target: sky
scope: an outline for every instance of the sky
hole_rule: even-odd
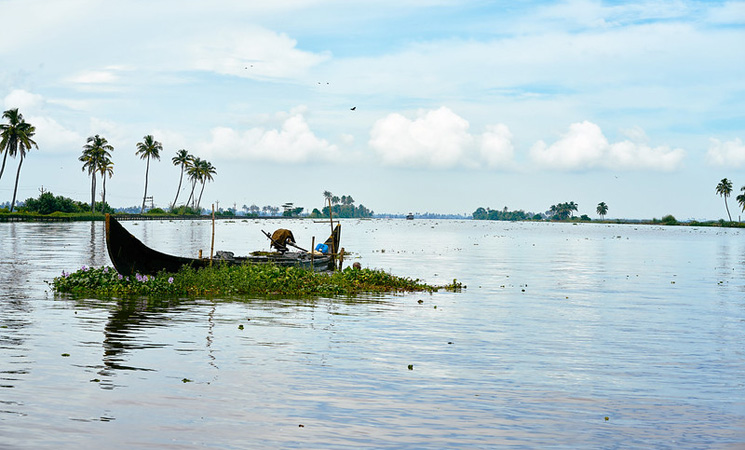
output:
[[[137,143],[150,134],[163,145],[160,161],[151,161],[148,190],[156,206],[166,208],[175,199],[181,170],[170,161],[179,149],[211,162],[218,172],[205,188],[202,207],[278,206],[289,201],[309,211],[323,206],[323,191],[349,196],[375,213],[470,214],[479,207],[544,212],[557,203],[575,201],[580,213],[595,218],[599,201],[609,205],[608,218],[650,219],[672,214],[679,220],[716,220],[727,217],[723,199],[714,193],[718,181],[727,176],[735,186],[728,204],[735,220],[742,212],[734,198],[745,184],[745,1],[680,1],[281,0],[258,2],[175,0],[0,0],[0,108],[16,108],[35,128],[37,145],[22,162],[18,198],[38,197],[41,188],[80,201],[90,201],[90,179],[78,159],[89,136],[103,135],[113,147],[114,175],[107,182],[107,202],[116,208],[142,204],[146,162],[135,155]],[[0,203],[11,200],[18,160],[10,160],[0,183]],[[186,182],[178,197],[181,203],[190,195]]]

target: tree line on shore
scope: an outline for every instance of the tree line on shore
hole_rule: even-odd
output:
[[[516,210],[510,211],[506,206],[501,210],[493,210],[489,208],[479,207],[472,215],[473,219],[478,220],[501,220],[505,221],[546,220],[554,220],[563,221],[575,219],[574,212],[578,211],[579,205],[573,201],[554,204],[544,213],[525,212],[524,210]],[[596,212],[603,220],[609,209],[608,205],[604,202],[600,202],[596,208]],[[584,214],[579,217],[579,220],[586,221],[592,220],[588,215]]]
[[[62,196],[56,196],[50,191],[42,189],[38,198],[27,198],[17,210],[23,213],[45,215],[62,213],[66,214],[141,213],[140,207],[113,208],[106,202],[95,202],[93,208],[84,202],[75,200]],[[216,216],[227,217],[296,217],[325,218],[329,217],[329,206],[313,209],[311,213],[303,213],[304,207],[296,207],[291,203],[284,203],[282,207],[269,205],[259,207],[254,204],[250,206],[243,205],[241,212],[236,207],[218,208],[215,212]],[[332,196],[329,204],[334,218],[368,218],[373,216],[373,212],[362,205],[355,205],[352,196],[344,196],[340,197]],[[178,207],[167,211],[160,208],[151,208],[144,214],[155,215],[200,215],[202,211],[184,206]],[[0,212],[9,212],[9,210],[0,208]]]
[[[7,212],[12,212],[21,203],[25,212],[40,214],[65,213],[93,213],[116,212],[106,201],[106,180],[113,178],[115,165],[112,158],[114,148],[105,137],[98,134],[88,137],[77,160],[82,163],[82,170],[91,178],[91,194],[89,207],[82,202],[56,195],[42,189],[39,198],[29,198],[22,202],[16,202],[18,182],[23,161],[30,149],[39,147],[33,139],[37,129],[26,121],[17,108],[5,111],[1,117],[8,122],[0,124],[0,152],[3,156],[0,168],[0,180],[4,172],[8,156],[19,160],[12,200],[8,206]],[[174,165],[181,168],[175,197],[168,207],[168,213],[195,215],[202,214],[201,201],[207,182],[213,181],[217,170],[210,162],[190,154],[186,149],[179,149],[171,160]],[[328,204],[320,209],[316,208],[305,216],[316,217],[327,217],[331,213],[338,217],[372,217],[373,212],[362,205],[356,205],[352,196],[345,195],[338,197],[325,190],[323,195]],[[160,161],[163,145],[152,135],[146,135],[136,146],[135,155],[146,161],[144,191],[139,213],[144,213],[149,199],[152,207],[152,197],[148,197],[149,168],[151,160]],[[243,215],[262,216],[278,216],[280,211],[279,207],[268,205],[263,207],[243,205]],[[304,208],[295,206],[290,202],[282,206],[282,216],[293,217],[301,216]],[[182,205],[177,206],[185,175],[191,187],[188,199]],[[216,211],[222,215],[239,215],[237,207]],[[149,212],[166,214],[166,210],[151,207]],[[101,179],[101,201],[97,203],[98,183]],[[121,208],[116,211],[137,212],[132,208]]]
[[[39,148],[34,139],[36,128],[27,122],[17,108],[4,111],[1,118],[8,123],[0,123],[0,152],[3,156],[0,168],[0,180],[4,173],[8,157],[19,159],[12,199],[9,205],[9,212],[13,212],[16,207],[17,190],[22,164],[29,150]],[[105,137],[97,134],[88,137],[78,160],[82,163],[82,168],[91,178],[91,191],[90,212],[96,212],[97,205],[100,205],[100,211],[104,212],[106,205],[106,180],[114,176],[114,163],[112,159],[114,148]],[[169,209],[173,211],[176,207],[185,173],[191,183],[190,195],[184,206],[188,210],[200,211],[201,199],[207,182],[214,180],[216,169],[210,162],[189,154],[185,149],[180,149],[172,159],[172,163],[182,169],[175,198]],[[146,135],[141,142],[137,142],[135,154],[146,162],[144,193],[140,213],[144,213],[148,198],[147,194],[149,177],[150,160],[159,160],[164,146],[151,135]],[[96,202],[98,175],[102,182],[102,202]],[[73,209],[73,203],[55,200],[63,210]],[[49,197],[43,197],[45,204],[50,205],[54,203]],[[201,187],[197,196],[195,190],[200,183]]]

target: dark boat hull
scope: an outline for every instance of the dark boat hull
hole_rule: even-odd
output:
[[[175,273],[185,265],[195,268],[201,268],[213,265],[270,264],[286,267],[290,266],[319,271],[333,270],[334,261],[331,255],[316,255],[312,256],[308,253],[288,252],[283,254],[273,253],[223,259],[189,258],[166,254],[148,247],[130,233],[114,218],[106,214],[106,240],[109,256],[117,272],[126,276],[131,276],[138,273],[144,275],[153,275],[163,271],[171,273]]]

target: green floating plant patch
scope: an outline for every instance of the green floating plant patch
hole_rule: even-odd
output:
[[[224,266],[196,269],[186,266],[174,274],[163,273],[153,276],[146,275],[122,276],[111,267],[91,268],[84,266],[75,272],[70,273],[64,272],[50,283],[54,292],[103,296],[190,296],[213,295],[269,295],[314,296],[355,295],[364,293],[433,292],[443,289],[454,291],[462,289],[463,285],[455,280],[450,284],[442,286],[429,285],[417,279],[396,276],[381,270],[348,268],[342,271],[330,273],[318,273],[292,267],[279,267],[272,265],[247,265],[238,266]]]

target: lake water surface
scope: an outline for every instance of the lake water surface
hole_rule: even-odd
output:
[[[389,448],[575,448],[745,449],[745,231],[713,228],[432,220],[343,220],[342,245],[363,265],[441,285],[457,279],[468,286],[463,292],[307,299],[227,298],[189,298],[166,301],[71,298],[51,293],[46,280],[81,267],[109,265],[101,223],[0,223],[0,449],[299,448],[308,449]],[[215,250],[232,250],[238,255],[269,247],[260,230],[291,228],[302,246],[327,238],[330,226],[306,220],[241,220],[217,222]],[[211,229],[208,221],[124,222],[125,227],[149,245],[165,252],[195,257],[200,248],[209,254]]]

